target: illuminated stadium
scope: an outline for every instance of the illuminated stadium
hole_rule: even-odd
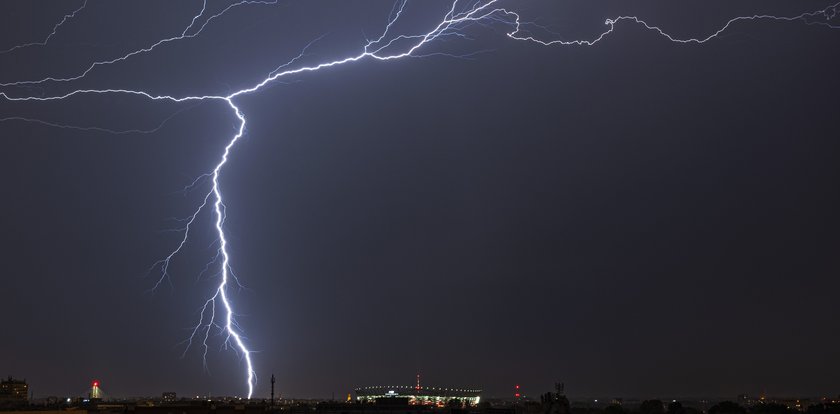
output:
[[[416,385],[418,386],[375,386],[355,388],[357,402],[373,402],[390,398],[407,400],[408,404],[415,405],[447,406],[451,400],[455,400],[473,406],[479,404],[481,390],[477,389],[447,388],[429,387]]]

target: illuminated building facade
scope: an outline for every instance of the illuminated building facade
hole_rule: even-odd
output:
[[[103,396],[102,397],[102,392],[100,386],[100,382],[97,380],[93,380],[91,384],[91,387],[89,397],[92,400],[101,400]]]
[[[355,390],[356,394],[356,398],[358,402],[365,402],[386,401],[391,398],[396,399],[407,399],[409,405],[425,405],[443,407],[456,402],[470,406],[474,406],[479,403],[481,390],[477,389],[430,387],[415,385],[417,386],[374,386],[358,388]]]
[[[25,380],[18,380],[8,376],[8,379],[0,381],[0,399],[7,401],[27,401],[29,396],[29,387]]]

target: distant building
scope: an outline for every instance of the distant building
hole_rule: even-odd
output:
[[[25,380],[20,380],[14,379],[10,376],[7,380],[0,381],[0,400],[8,402],[24,402],[28,401],[29,395],[29,387]]]
[[[477,389],[447,388],[417,386],[374,386],[355,389],[357,402],[376,402],[380,404],[386,404],[390,401],[405,401],[410,405],[423,405],[443,407],[458,403],[468,406],[474,406],[479,403],[481,390]]]
[[[101,401],[103,397],[102,391],[100,387],[100,382],[94,379],[91,384],[90,392],[89,397],[91,401]]]
[[[162,401],[165,402],[173,402],[177,401],[177,396],[176,392],[163,392],[162,395]]]

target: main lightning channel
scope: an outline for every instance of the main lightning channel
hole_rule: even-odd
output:
[[[234,316],[233,309],[227,296],[227,287],[230,276],[230,258],[227,248],[228,243],[223,228],[225,216],[219,181],[221,170],[228,161],[231,149],[243,135],[246,121],[244,115],[231,99],[226,100],[235,113],[240,122],[238,131],[225,148],[221,160],[213,170],[212,181],[212,190],[215,197],[214,210],[216,216],[215,227],[219,235],[220,245],[219,249],[222,259],[221,267],[222,277],[216,293],[225,307],[225,329],[237,347],[241,352],[247,368],[248,398],[251,398],[256,377],[251,358],[251,352],[245,345],[241,336],[234,327]]]

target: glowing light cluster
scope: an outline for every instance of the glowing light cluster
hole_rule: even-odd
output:
[[[219,180],[235,146],[245,133],[246,117],[236,104],[236,97],[256,92],[281,77],[327,69],[367,59],[385,61],[435,55],[457,56],[432,51],[418,52],[436,40],[446,37],[466,37],[465,29],[475,24],[508,26],[510,30],[506,32],[508,38],[540,45],[593,46],[615,32],[618,25],[623,22],[638,24],[671,42],[701,44],[712,40],[739,22],[760,20],[784,22],[797,22],[834,29],[840,2],[823,9],[790,17],[765,15],[735,17],[707,36],[683,39],[675,37],[635,16],[622,16],[605,20],[607,29],[592,39],[576,40],[544,40],[527,33],[523,28],[531,23],[523,22],[518,13],[499,6],[500,0],[454,1],[440,20],[425,32],[409,34],[393,34],[394,28],[406,12],[407,0],[396,2],[381,35],[361,46],[359,53],[315,64],[294,66],[303,58],[306,47],[298,56],[279,66],[254,85],[228,94],[209,94],[189,96],[160,95],[141,90],[84,88],[54,95],[32,94],[32,86],[73,82],[88,77],[96,68],[119,63],[138,55],[151,53],[161,45],[190,39],[200,35],[207,26],[235,7],[246,5],[272,5],[277,1],[244,0],[232,3],[216,14],[207,15],[207,1],[203,0],[199,11],[178,34],[163,38],[146,47],[128,52],[117,57],[94,61],[78,73],[51,76],[32,80],[0,80],[0,97],[8,101],[63,101],[79,95],[102,94],[124,94],[146,98],[153,101],[190,102],[211,100],[224,102],[238,121],[238,129],[228,142],[219,160],[210,172],[197,178],[188,188],[196,186],[200,180],[209,179],[211,187],[194,213],[185,220],[180,241],[172,251],[152,267],[161,273],[153,288],[168,280],[170,263],[184,247],[201,211],[210,206],[214,218],[213,226],[218,238],[218,252],[208,267],[219,261],[220,275],[218,284],[201,309],[199,320],[186,342],[185,353],[192,345],[194,340],[200,340],[204,349],[205,365],[210,331],[216,327],[226,334],[225,344],[237,351],[244,360],[248,397],[253,395],[256,376],[250,350],[235,320],[234,307],[228,294],[231,281],[237,282],[231,270],[231,258],[224,228],[226,210]],[[50,126],[108,133],[153,133],[160,129],[169,118],[152,130],[135,129],[120,131],[102,128],[67,125],[21,117],[4,117],[0,122],[18,121],[39,123]],[[10,47],[0,53],[11,53],[22,48],[46,45],[62,26],[87,7],[86,0],[81,6],[63,17],[44,40]],[[221,316],[217,314],[217,306],[221,307]]]

